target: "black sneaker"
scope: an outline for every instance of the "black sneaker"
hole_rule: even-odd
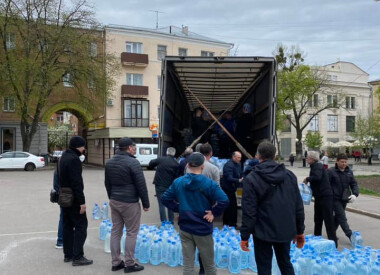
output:
[[[125,266],[124,265],[124,261],[121,261],[119,265],[115,266],[114,267],[113,265],[111,270],[113,271],[117,271],[124,268]]]
[[[93,262],[93,260],[90,260],[86,258],[83,255],[82,257],[76,260],[73,260],[72,265],[73,266],[78,266],[91,265]]]
[[[67,257],[65,257],[64,260],[65,264],[66,263],[73,261],[73,258]]]
[[[128,273],[141,271],[144,270],[144,266],[139,265],[139,264],[136,263],[132,266],[128,266],[124,268],[124,273]]]

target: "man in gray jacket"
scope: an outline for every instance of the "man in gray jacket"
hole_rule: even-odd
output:
[[[148,211],[150,206],[147,188],[143,172],[139,162],[135,159],[136,150],[136,146],[130,138],[123,138],[119,140],[119,151],[107,163],[105,169],[105,185],[110,203],[112,222],[111,243],[112,271],[116,271],[124,268],[125,273],[140,271],[145,268],[135,262],[134,253],[137,235],[140,227],[141,209],[139,199],[141,199],[144,211]],[[124,224],[127,229],[127,235],[125,243],[125,264],[120,257],[120,243]]]

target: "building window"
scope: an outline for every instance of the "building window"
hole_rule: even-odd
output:
[[[16,45],[16,43],[15,34],[13,33],[7,33],[6,36],[6,48],[9,49],[14,49]]]
[[[90,57],[97,57],[97,43],[93,42],[90,42],[88,45],[88,52]]]
[[[327,80],[337,81],[337,75],[327,75]]]
[[[284,121],[284,127],[283,132],[291,132],[291,115],[286,115],[286,117]]]
[[[327,100],[329,106],[330,104],[330,107],[337,107],[337,95],[327,95]]]
[[[141,54],[142,52],[142,43],[132,42],[126,42],[126,52],[130,53],[134,53]]]
[[[157,90],[160,90],[161,88],[161,76],[157,76]]]
[[[318,94],[315,94],[311,97],[313,98],[308,101],[308,106],[311,107],[318,107]]]
[[[205,51],[201,51],[201,56],[205,56],[212,57],[214,56],[214,52]]]
[[[56,118],[57,122],[63,123],[64,122],[64,118],[63,113],[56,113]]]
[[[15,110],[15,100],[13,96],[7,96],[3,97],[3,111],[6,112],[14,112]]]
[[[70,73],[66,73],[63,77],[63,86],[66,87],[71,87],[75,86],[73,84],[73,78],[71,74]]]
[[[127,85],[143,86],[142,85],[142,79],[143,75],[141,74],[127,74]]]
[[[157,48],[157,59],[159,60],[163,60],[165,57],[167,53],[167,47],[163,45],[158,45]]]
[[[328,131],[331,132],[337,132],[338,130],[338,116],[334,115],[328,115]]]
[[[354,132],[355,130],[355,116],[346,116],[346,132]]]
[[[355,97],[346,97],[346,109],[355,109]]]
[[[187,56],[187,49],[185,48],[179,48],[178,51],[178,55],[181,56]]]
[[[307,127],[308,132],[309,131],[313,131],[314,132],[319,131],[319,125],[318,116],[314,116],[309,123]],[[313,116],[311,115],[309,115],[308,118],[309,119]]]
[[[139,148],[139,154],[142,155],[151,155],[152,153],[152,149],[148,147],[143,147]]]
[[[149,125],[149,101],[145,100],[126,99],[125,101],[124,99],[124,111],[123,126],[128,127],[148,127]]]

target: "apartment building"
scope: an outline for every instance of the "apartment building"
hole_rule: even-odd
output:
[[[323,102],[332,104],[340,102],[341,107],[329,109],[323,111],[313,118],[304,131],[303,136],[309,131],[318,132],[323,136],[323,142],[330,141],[335,143],[339,141],[346,141],[350,142],[355,141],[351,135],[355,128],[355,122],[358,115],[365,117],[372,112],[372,101],[371,88],[368,83],[369,75],[364,71],[354,64],[349,62],[338,61],[334,63],[316,68],[322,70],[326,73],[328,89],[331,93],[324,91],[316,94],[309,104],[308,112],[312,112],[314,107],[316,107]],[[289,125],[281,134],[280,137],[281,155],[286,158],[292,153],[295,154],[296,150],[296,133],[294,128]],[[304,115],[304,120],[309,119],[308,115]],[[307,150],[306,145],[303,150]]]
[[[156,29],[148,29],[132,27],[111,25],[105,27],[105,49],[107,53],[113,54],[120,59],[120,69],[118,74],[114,76],[115,84],[108,98],[105,110],[105,128],[89,130],[87,134],[88,142],[88,158],[90,163],[102,165],[114,154],[114,149],[119,138],[130,137],[137,143],[157,143],[156,139],[152,137],[152,133],[150,129],[159,123],[161,78],[161,63],[165,56],[227,56],[234,45],[191,32],[187,27],[180,28],[173,26]]]

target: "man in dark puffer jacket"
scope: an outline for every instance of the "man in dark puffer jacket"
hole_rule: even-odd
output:
[[[127,273],[144,270],[143,266],[137,264],[134,258],[136,240],[140,225],[141,211],[139,200],[141,198],[144,211],[148,211],[150,206],[147,188],[143,172],[139,162],[135,158],[136,150],[136,146],[130,138],[123,138],[118,142],[119,150],[116,155],[111,158],[107,163],[105,169],[105,185],[110,202],[111,213],[113,225],[111,235],[111,243],[112,271],[116,271],[124,268],[124,272]],[[127,229],[127,235],[125,243],[125,264],[120,257],[120,243],[124,224]]]
[[[242,250],[248,251],[248,239],[252,233],[254,240],[255,259],[257,264],[258,274],[263,275],[271,275],[271,270],[273,253],[272,248],[274,249],[278,265],[282,274],[294,274],[293,266],[290,261],[290,243],[294,238],[297,242],[297,247],[302,249],[304,242],[304,209],[303,204],[297,183],[297,179],[293,173],[285,168],[283,164],[279,164],[274,161],[276,149],[273,144],[266,142],[261,142],[258,147],[258,157],[260,164],[256,165],[253,170],[243,181],[242,212],[241,242],[240,245]]]

